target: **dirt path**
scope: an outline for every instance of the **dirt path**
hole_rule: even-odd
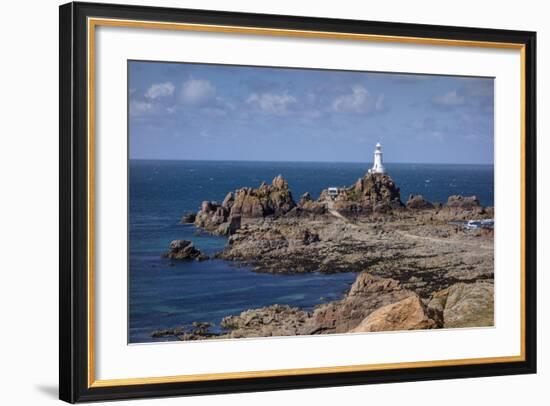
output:
[[[443,238],[432,237],[420,236],[412,234],[399,230],[395,230],[395,232],[406,238],[409,238],[417,240],[422,240],[437,243],[450,244],[459,245],[463,245],[478,248],[489,250],[493,250],[494,248],[492,245],[488,246],[473,242],[459,241],[451,239]]]
[[[328,211],[331,215],[341,220],[347,224],[351,225],[352,227],[356,228],[360,227],[358,225],[352,222],[347,218],[335,210],[329,208]]]
[[[458,245],[462,245],[470,247],[479,248],[486,250],[492,250],[494,249],[493,245],[484,245],[474,242],[462,241],[458,241],[453,239],[433,237],[425,236],[421,236],[408,233],[404,231],[398,230],[392,230],[394,231],[403,237],[411,239],[435,243],[449,244]],[[335,210],[329,207],[328,211],[331,215],[347,224],[356,229],[361,228],[361,226],[351,221],[347,218]]]

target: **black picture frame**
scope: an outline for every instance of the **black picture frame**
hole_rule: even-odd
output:
[[[536,96],[536,32],[333,19],[135,6],[85,3],[68,3],[60,7],[59,49],[60,53],[60,103],[59,107],[60,145],[59,177],[60,189],[59,315],[60,319],[59,364],[59,398],[68,402],[75,402],[152,397],[227,393],[428,380],[536,373]],[[308,31],[339,32],[388,36],[520,44],[525,54],[524,79],[524,143],[525,153],[524,216],[523,221],[525,232],[523,265],[525,270],[524,291],[524,341],[525,356],[523,360],[514,362],[405,368],[356,372],[318,373],[299,375],[214,380],[193,382],[156,383],[94,387],[89,385],[88,372],[88,280],[86,276],[88,263],[88,232],[87,213],[89,201],[87,182],[87,128],[88,122],[87,95],[87,21],[89,17],[219,25]]]

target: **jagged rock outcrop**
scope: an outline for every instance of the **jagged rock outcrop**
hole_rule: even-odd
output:
[[[368,173],[363,177],[358,179],[355,184],[347,188],[341,189],[336,197],[330,197],[328,190],[324,190],[321,194],[319,201],[326,202],[331,202],[332,208],[344,214],[351,215],[367,215],[373,213],[387,213],[404,207],[400,197],[400,190],[390,176],[386,174]]]
[[[263,182],[258,189],[250,188],[243,188],[236,191],[235,193],[229,192],[226,196],[221,204],[213,201],[204,201],[195,218],[195,225],[215,234],[228,236],[234,234],[241,226],[242,219],[259,219],[271,216],[278,216],[286,214],[296,206],[287,182],[280,174],[269,185]]]
[[[490,326],[494,325],[494,283],[482,281],[478,281],[474,283],[458,283],[434,294],[428,306],[441,314],[444,328],[465,327],[473,327]]]
[[[391,331],[403,330],[426,329],[434,328],[438,327],[437,322],[429,316],[425,306],[417,295],[414,295],[395,303],[384,306],[376,310],[369,315],[354,328],[349,331],[353,333],[362,332]]]
[[[309,192],[305,192],[300,198],[297,205],[290,211],[285,215],[292,217],[313,217],[326,214],[327,210],[326,204],[322,202],[313,200]]]
[[[216,232],[217,234],[226,236],[230,236],[236,233],[241,226],[241,215],[230,215],[228,219],[217,227]]]
[[[200,209],[195,218],[195,225],[217,235],[228,236],[234,234],[241,226],[241,215],[233,215],[229,212],[232,205],[232,193],[229,193],[226,197],[221,205],[216,202],[203,201]]]
[[[234,194],[231,192],[229,192],[224,199],[222,203],[222,207],[229,211],[230,211],[232,207],[235,200],[234,198]]]
[[[193,242],[186,240],[173,240],[169,246],[169,251],[161,255],[164,256],[163,257],[176,260],[196,260],[200,261],[203,260],[208,259],[208,256],[204,255],[201,251],[194,247]]]
[[[448,200],[438,212],[437,217],[442,220],[468,220],[474,218],[491,218],[493,215],[492,210],[486,210],[486,208],[482,207],[477,197],[475,196],[452,195],[448,197]]]
[[[183,215],[180,221],[181,224],[190,224],[194,223],[196,218],[196,214],[194,213],[187,213]]]
[[[356,200],[364,204],[368,204],[375,206],[378,204],[383,203],[395,205],[401,208],[402,204],[400,198],[400,190],[388,174],[375,174],[371,173],[357,180],[350,192],[350,196],[351,200]]]
[[[414,210],[423,210],[434,209],[435,206],[421,195],[414,195],[410,194],[408,199],[406,203],[406,207],[409,209]]]
[[[196,226],[217,234],[218,228],[222,223],[226,222],[229,216],[229,211],[221,205],[216,202],[204,201],[201,205],[200,209],[196,215],[195,222]]]
[[[195,225],[214,234],[230,236],[234,234],[240,228],[243,219],[259,219],[271,216],[279,216],[284,215],[296,207],[292,194],[285,179],[280,174],[269,185],[263,182],[258,189],[244,188],[238,190],[234,193],[230,192],[226,195],[221,204],[213,201],[204,201],[195,218]]]
[[[291,210],[296,206],[287,182],[281,175],[275,177],[270,185],[262,183],[258,189],[250,188],[243,188],[237,191],[231,207],[231,215],[239,215],[243,218],[261,218],[274,215],[276,216],[283,215]]]

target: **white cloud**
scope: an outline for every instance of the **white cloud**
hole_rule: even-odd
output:
[[[172,82],[165,82],[151,85],[145,94],[146,99],[155,100],[162,97],[170,96],[174,93],[175,87]]]
[[[458,94],[457,91],[450,91],[442,95],[433,97],[432,102],[438,106],[447,107],[451,107],[463,105],[465,102],[465,97]]]
[[[194,79],[190,79],[183,83],[180,94],[181,101],[185,104],[190,105],[199,106],[203,105],[212,100],[216,100],[216,89],[210,82],[206,80]]]
[[[283,115],[289,112],[288,107],[297,103],[297,99],[286,92],[278,94],[276,93],[264,93],[260,94],[254,93],[247,98],[246,103],[257,108],[267,114]]]
[[[334,99],[331,105],[331,110],[336,112],[351,113],[369,113],[382,111],[384,108],[384,96],[380,94],[377,98],[369,92],[366,88],[360,85],[356,85],[351,88],[352,92],[350,93],[339,96]]]
[[[154,110],[154,106],[152,103],[141,101],[131,101],[129,107],[130,111],[130,115],[135,116],[139,116],[152,113]]]

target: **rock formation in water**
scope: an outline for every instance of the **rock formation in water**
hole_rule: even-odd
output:
[[[222,204],[221,205],[216,202],[204,201],[202,204],[200,209],[196,215],[194,223],[198,227],[206,230],[214,234],[223,235],[229,235],[230,229],[228,226],[220,227],[225,223],[236,222],[240,220],[230,218],[230,209]]]
[[[270,185],[262,183],[258,189],[250,188],[243,188],[237,191],[235,195],[235,200],[231,208],[231,215],[239,215],[243,218],[263,218],[269,216],[277,216],[284,215],[296,206],[287,182],[281,175],[275,177]]]
[[[209,258],[196,248],[194,246],[192,242],[187,240],[173,240],[169,246],[169,251],[161,255],[164,256],[163,257],[176,260],[196,260],[201,261]]]
[[[180,221],[181,224],[190,224],[194,223],[196,218],[196,214],[194,213],[187,213],[183,215]]]
[[[257,188],[242,188],[233,193],[228,193],[220,205],[216,202],[206,201],[202,203],[201,208],[196,216],[195,223],[197,226],[219,235],[230,235],[234,234],[241,224],[241,219],[259,219],[271,216],[281,216],[289,212],[296,206],[287,182],[281,175],[275,177],[270,185],[263,183]]]

